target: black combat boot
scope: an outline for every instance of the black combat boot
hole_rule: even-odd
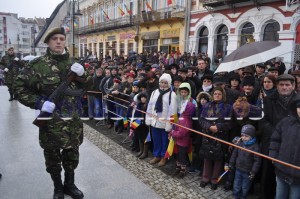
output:
[[[82,192],[78,189],[74,183],[74,171],[72,172],[65,172],[65,176],[64,189],[64,193],[70,196],[74,199],[82,199],[84,196]]]
[[[61,175],[59,174],[55,174],[57,175],[52,174],[51,177],[54,183],[54,190],[53,199],[64,199],[64,195],[63,186],[61,178]]]

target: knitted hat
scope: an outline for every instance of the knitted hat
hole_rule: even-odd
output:
[[[245,134],[251,137],[251,138],[255,137],[256,130],[254,126],[250,124],[247,124],[243,126],[241,132],[241,134]]]
[[[243,78],[242,85],[245,86],[251,86],[255,87],[255,78],[252,76],[246,76]]]
[[[201,80],[202,84],[205,79],[207,80],[209,80],[213,81],[213,77],[210,75],[203,75],[201,78]]]
[[[237,73],[233,73],[229,78],[229,83],[233,80],[237,80],[239,83],[240,85],[241,81],[240,77]]]
[[[135,78],[135,74],[133,73],[126,73],[127,77],[130,77]]]
[[[177,81],[182,82],[183,82],[183,80],[181,76],[177,75],[173,77],[173,82]]]
[[[225,77],[221,76],[214,76],[213,79],[213,84],[226,84],[227,82]]]
[[[159,82],[163,80],[168,82],[169,88],[171,86],[172,80],[171,75],[166,73],[163,73],[159,79]]]
[[[136,80],[134,81],[133,82],[133,86],[135,86],[139,87],[139,82],[140,81]]]
[[[188,69],[186,68],[180,68],[179,67],[178,72],[187,73],[188,73]]]
[[[113,81],[116,83],[120,84],[121,82],[118,78],[114,78]]]
[[[65,36],[66,36],[65,29],[61,27],[57,27],[55,28],[54,28],[48,31],[48,34],[47,32],[46,36],[44,40],[44,43],[48,43],[49,39],[54,35],[57,34],[61,34]]]

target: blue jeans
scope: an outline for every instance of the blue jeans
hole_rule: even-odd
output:
[[[94,118],[95,114],[94,109],[94,101],[95,97],[92,95],[88,95],[88,112],[89,118]]]
[[[276,184],[277,182],[276,191],[276,199],[299,199],[300,197],[300,184],[294,184],[296,183],[290,184],[289,184],[280,178],[278,177],[276,177]]]
[[[117,118],[120,118],[116,120],[115,123],[116,126],[121,125],[123,123],[123,119],[120,117],[124,117],[125,115],[124,107],[123,107],[119,105],[115,105],[116,109],[116,114],[118,114],[114,116]]]
[[[169,140],[168,139],[168,134],[165,130],[165,129],[156,128],[151,126],[151,129],[153,141],[153,156],[156,157],[163,158],[165,155],[168,145]]]
[[[100,118],[104,117],[103,113],[103,109],[102,100],[101,98],[95,97],[94,102],[95,112],[95,116],[96,118]]]
[[[238,169],[236,169],[234,183],[233,190],[233,194],[235,198],[236,199],[244,199],[246,198],[252,183],[252,180],[249,179],[249,174]]]

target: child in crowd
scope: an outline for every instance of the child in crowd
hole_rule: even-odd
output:
[[[132,139],[135,139],[137,143],[135,144],[139,145],[140,152],[135,156],[141,159],[148,157],[148,153],[149,147],[147,143],[144,144],[147,135],[149,130],[147,125],[145,125],[145,113],[141,112],[142,111],[146,112],[147,108],[147,94],[144,92],[142,92],[137,95],[137,103],[134,102],[135,105],[134,106],[132,114],[131,126],[130,130],[130,134],[134,134],[134,138]]]
[[[188,162],[187,156],[189,147],[191,144],[191,140],[190,131],[184,128],[178,126],[174,126],[174,130],[172,130],[169,134],[170,138],[172,136],[175,140],[176,146],[178,150],[178,153],[176,165],[176,170],[174,174],[174,175],[178,174],[178,177],[181,178],[185,175]],[[179,104],[178,105],[179,110],[178,112],[180,116],[179,120],[177,124],[188,128],[192,128],[192,117],[195,112],[196,108],[194,101],[191,97],[191,91],[190,84],[188,83],[182,83],[179,88],[181,99]]]
[[[230,159],[229,165],[229,169],[234,168],[236,169],[234,182],[233,193],[235,199],[245,199],[247,196],[252,183],[255,176],[258,172],[261,164],[261,157],[240,149],[235,148]],[[241,141],[237,145],[255,152],[260,152],[260,148],[256,140],[255,134],[256,130],[254,126],[250,124],[242,126],[241,135]]]

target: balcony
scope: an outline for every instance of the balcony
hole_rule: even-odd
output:
[[[245,5],[245,3],[248,5],[254,5],[259,9],[262,0],[199,0],[203,5],[204,8],[213,15],[214,10],[217,10],[229,8],[235,13],[235,8],[240,7]]]
[[[184,20],[185,18],[185,11],[186,11],[185,7],[177,5],[173,6],[170,6],[163,8],[146,12],[147,11],[142,11],[141,19],[140,21],[140,25],[147,25],[155,23],[167,22],[172,21]]]
[[[135,25],[134,20],[135,22],[135,16],[128,16],[124,17],[115,19],[111,19],[105,22],[97,23],[93,25],[86,26],[75,29],[75,34],[80,35],[103,32],[112,30],[124,28],[131,27]]]

